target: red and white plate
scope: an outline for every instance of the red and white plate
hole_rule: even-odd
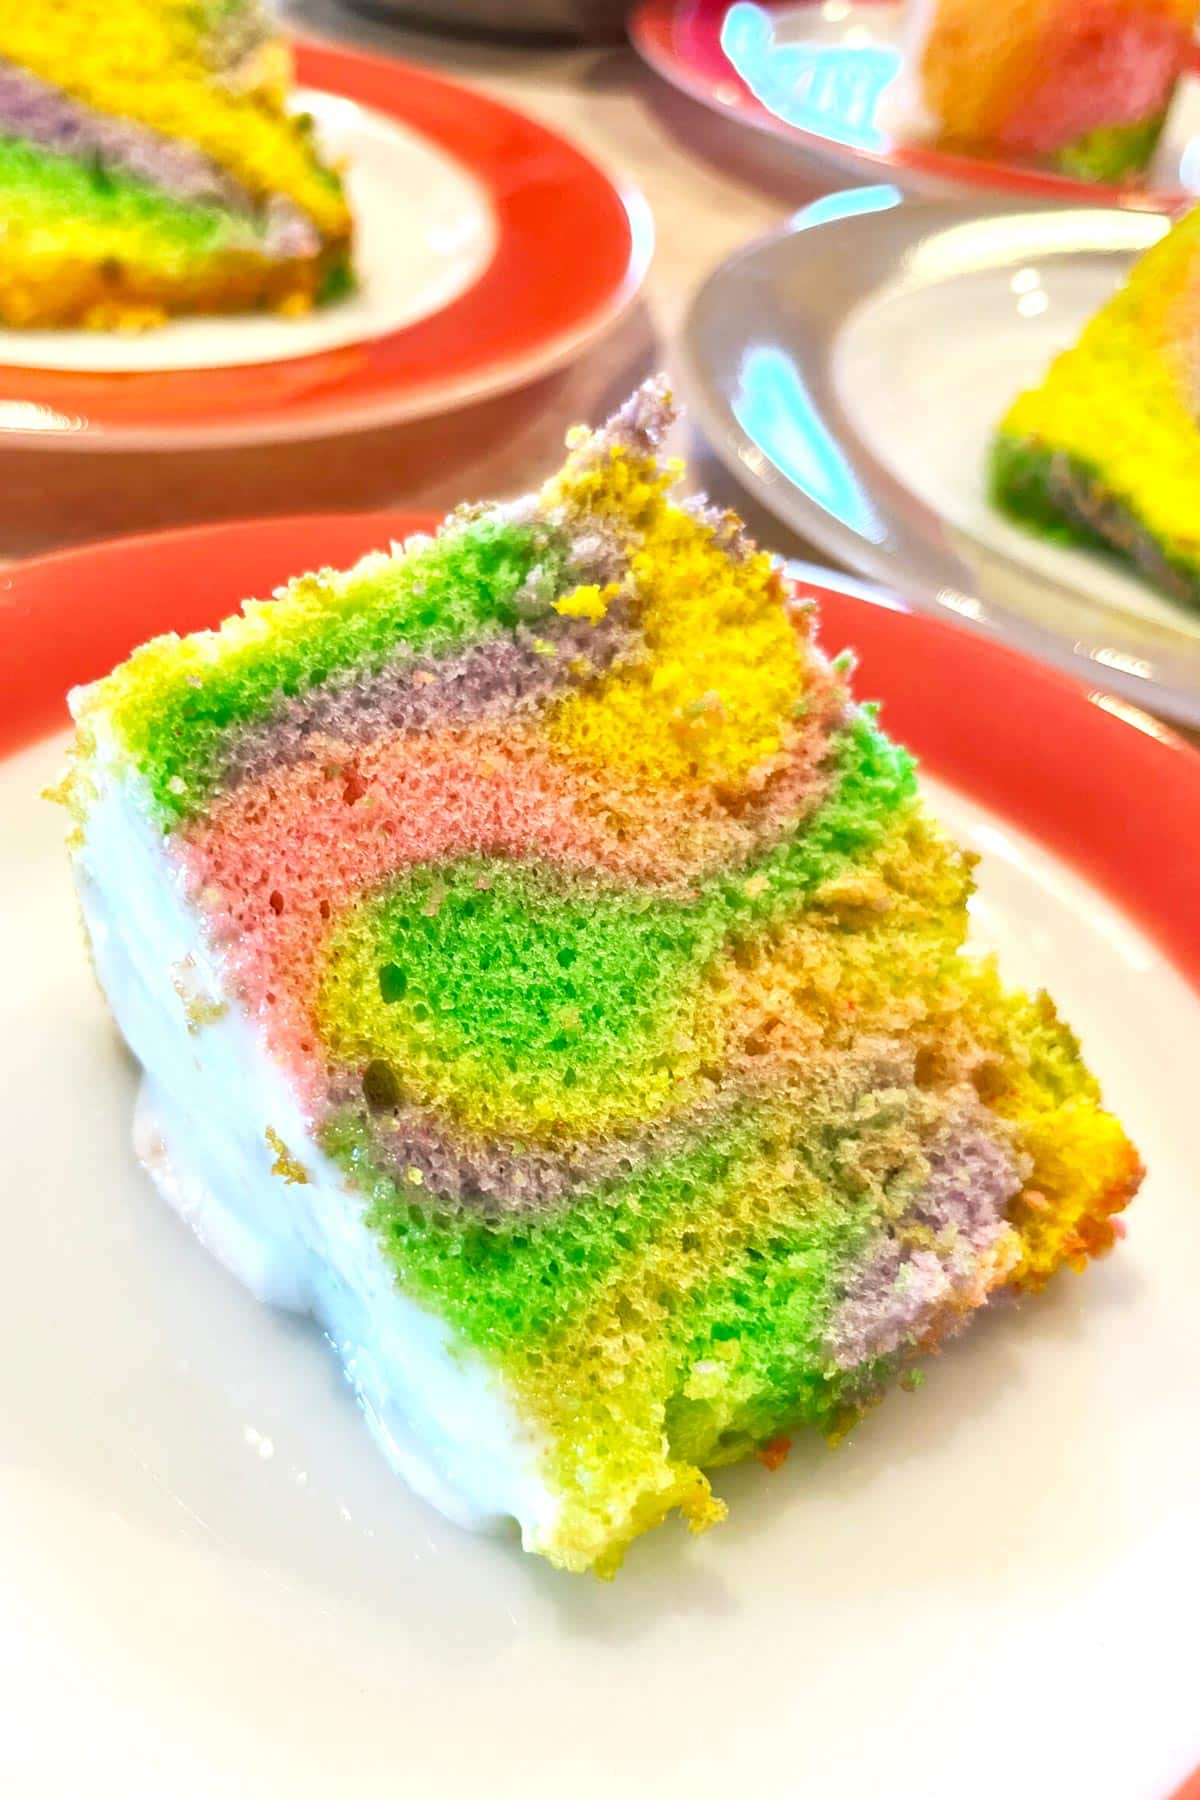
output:
[[[128,1147],[134,1077],[87,970],[63,855],[63,817],[37,795],[60,765],[66,683],[99,674],[147,632],[199,627],[307,565],[343,562],[419,522],[378,514],[215,527],[63,554],[7,571],[0,613],[0,664],[11,669],[0,772],[4,841],[0,928],[5,1029],[0,1047],[0,1160],[5,1171],[6,1355],[0,1362],[0,1682],[0,1791],[47,1800],[171,1800],[496,1795],[504,1800],[777,1793],[859,1800],[1008,1800],[1019,1794],[1163,1800],[1200,1758],[1194,1627],[1200,1612],[1200,1436],[1194,1428],[1200,1369],[1197,1047],[1200,1042],[1200,759],[1140,711],[940,621],[828,588],[819,593],[825,643],[858,649],[860,692],[882,696],[885,722],[923,755],[935,807],[982,858],[973,933],[1019,982],[1051,985],[1150,1167],[1117,1254],[1020,1308],[999,1309],[933,1364],[918,1395],[897,1394],[835,1452],[802,1444],[775,1476],[756,1466],[722,1475],[730,1522],[697,1543],[679,1529],[653,1533],[610,1586],[556,1575],[502,1541],[467,1536],[430,1511],[386,1471],[315,1329],[254,1303],[153,1196]]]
[[[0,447],[174,448],[291,440],[400,421],[481,399],[561,366],[614,320],[641,285],[653,240],[648,210],[636,191],[619,185],[563,137],[490,97],[421,68],[341,47],[302,41],[296,44],[297,106],[313,115],[324,152],[344,166],[356,223],[357,292],[300,320],[264,314],[175,320],[144,334],[0,330]]]
[[[1110,187],[1024,166],[951,154],[930,147],[897,143],[876,116],[881,96],[898,67],[904,0],[659,0],[639,0],[630,22],[631,38],[646,60],[671,83],[713,109],[779,137],[863,180],[892,180],[905,189],[936,198],[982,188],[1013,197],[1086,200],[1099,204],[1157,208],[1178,204],[1200,185],[1200,98],[1188,79],[1155,161],[1155,174],[1144,184]],[[1200,73],[1200,46],[1193,55],[1193,76]]]

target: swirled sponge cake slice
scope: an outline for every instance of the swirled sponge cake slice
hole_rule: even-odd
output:
[[[345,1357],[376,1438],[418,1489],[466,1523],[515,1518],[526,1546],[566,1569],[612,1571],[630,1540],[676,1509],[695,1530],[722,1517],[709,1472],[804,1428],[836,1438],[919,1353],[940,1344],[999,1289],[1030,1289],[1109,1246],[1140,1165],[1048,998],[1014,993],[964,947],[971,865],[925,812],[909,757],[849,693],[847,660],[826,661],[775,562],[750,544],[735,518],[672,496],[679,470],[659,459],[669,399],[651,383],[602,432],[573,434],[565,468],[527,501],[461,508],[438,531],[340,572],[308,574],[209,633],[156,639],[72,701],[78,729],[66,796],[75,814],[72,857],[101,982],[145,1074],[137,1141],[162,1190],[262,1295],[314,1313]]]

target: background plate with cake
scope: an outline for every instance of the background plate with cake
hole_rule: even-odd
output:
[[[23,7],[0,8],[0,192],[8,226],[0,256],[0,437],[35,449],[183,447],[296,439],[417,417],[491,395],[563,364],[614,320],[636,292],[647,264],[652,230],[643,203],[562,138],[498,101],[413,65],[301,39],[287,53],[247,6],[89,6],[86,0],[62,0],[56,32],[48,35]]]
[[[993,629],[1032,651],[1186,723],[1200,724],[1200,617],[1192,586],[1170,563],[1190,555],[1189,474],[1198,436],[1188,398],[1193,218],[1160,259],[1149,257],[1112,323],[1096,317],[1169,228],[1163,216],[1106,208],[992,209],[904,200],[892,187],[855,190],[813,204],[788,227],[727,261],[696,296],[685,335],[693,403],[718,454],[762,502],[819,552],[972,625]],[[1094,528],[1032,504],[1030,469],[1053,467],[1057,494],[1067,456],[1101,470],[1085,497]],[[1126,518],[1150,517],[1168,556],[1135,555],[1131,531],[1094,529],[1115,481]],[[1048,371],[1086,332],[1086,348]]]
[[[1066,1271],[1020,1309],[1000,1309],[930,1366],[920,1392],[897,1394],[837,1449],[797,1440],[784,1466],[722,1471],[729,1521],[703,1538],[656,1531],[607,1586],[546,1569],[505,1541],[465,1533],[403,1487],[378,1454],[317,1330],[254,1299],[160,1202],[134,1160],[128,1127],[136,1079],[89,974],[62,852],[63,814],[37,796],[62,766],[65,686],[101,675],[149,634],[214,625],[249,593],[267,594],[299,569],[346,565],[432,522],[391,514],[216,527],[68,554],[12,571],[0,650],[31,672],[9,713],[0,779],[11,877],[3,887],[4,1087],[0,1134],[11,1189],[9,1331],[16,1346],[0,1380],[8,1452],[0,1486],[0,1592],[12,1636],[4,1758],[14,1791],[77,1799],[79,1740],[60,1720],[88,1720],[88,1777],[96,1793],[254,1796],[283,1787],[302,1800],[352,1786],[366,1800],[390,1800],[398,1782],[437,1795],[680,1792],[715,1800],[736,1780],[826,1793],[920,1795],[968,1782],[980,1800],[1006,1800],[1035,1767],[1039,1791],[1115,1800],[1164,1800],[1197,1759],[1193,1646],[1200,1463],[1189,1419],[1197,1380],[1194,1079],[1197,759],[1149,719],[941,622],[815,589],[824,643],[858,651],[857,690],[883,699],[882,727],[916,749],[934,810],[981,862],[971,933],[1021,986],[1051,985],[1149,1170],[1122,1246],[1081,1278]],[[1120,1704],[1106,1705],[1103,1730],[1080,1730],[1117,1667]],[[511,1723],[536,1704],[536,1744]]]
[[[1193,0],[928,0],[647,0],[641,0],[630,20],[634,42],[657,72],[702,103],[861,179],[891,179],[912,192],[943,197],[978,189],[1042,199],[1091,197],[1126,207],[1161,204],[1196,186],[1196,157],[1190,148],[1200,131],[1196,84],[1200,53],[1192,40]]]

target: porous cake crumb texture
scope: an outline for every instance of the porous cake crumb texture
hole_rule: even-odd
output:
[[[303,579],[207,635],[156,640],[81,699],[76,802],[85,812],[96,766],[117,767],[166,838],[230,988],[302,1098],[315,1140],[342,1170],[397,1284],[493,1366],[545,1445],[542,1475],[561,1501],[553,1530],[536,1546],[565,1567],[611,1571],[629,1539],[676,1507],[695,1530],[721,1516],[705,1471],[756,1451],[777,1462],[780,1435],[805,1426],[837,1438],[916,1354],[946,1338],[999,1287],[1032,1289],[1107,1247],[1140,1169],[1050,1001],[1003,990],[992,965],[963,952],[971,866],[923,810],[910,760],[847,693],[848,661],[826,662],[776,566],[727,518],[671,497],[677,471],[658,459],[669,403],[651,386],[602,433],[576,435],[565,469],[530,503],[454,514],[436,538]],[[283,1180],[306,1162],[295,1142],[278,1149]]]

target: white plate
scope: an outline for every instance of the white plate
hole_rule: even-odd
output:
[[[963,799],[939,790],[938,809],[986,857],[975,925],[1019,981],[1049,979],[1152,1169],[1115,1257],[1019,1309],[999,1311],[934,1363],[918,1395],[897,1394],[837,1452],[801,1446],[777,1476],[753,1467],[722,1476],[731,1522],[697,1543],[676,1528],[653,1534],[609,1587],[557,1575],[503,1542],[469,1537],[438,1518],[388,1474],[315,1332],[255,1304],[156,1200],[128,1149],[134,1078],[89,976],[64,863],[61,816],[34,796],[57,769],[62,745],[51,741],[0,764],[7,861],[0,902],[5,1030],[0,1058],[8,1284],[0,1394],[5,1450],[0,1474],[0,1792],[25,1800],[231,1800],[493,1796],[810,1796],[817,1800],[1011,1800],[1014,1795],[1160,1800],[1200,1753],[1195,1697],[1200,1436],[1194,1429],[1200,1343],[1196,1072],[1200,1003],[1153,947],[1066,867]]]
[[[1106,209],[978,210],[902,200],[892,187],[834,195],[799,214],[788,229],[739,253],[712,276],[694,303],[685,334],[692,398],[720,456],[788,525],[837,559],[923,602],[992,628],[1055,663],[1103,680],[1143,705],[1200,725],[1200,614],[1159,594],[1112,556],[1051,545],[996,514],[986,496],[985,453],[989,436],[1017,393],[1038,379],[1167,226],[1157,215]]]
[[[349,298],[297,319],[262,313],[173,320],[154,330],[136,333],[0,330],[0,366],[103,373],[215,368],[267,363],[332,350],[397,331],[447,306],[477,280],[492,258],[497,228],[486,194],[466,170],[430,140],[373,110],[334,94],[301,90],[295,94],[295,109],[313,115],[323,155],[346,169],[347,191],[355,222],[355,263],[359,286]]]

